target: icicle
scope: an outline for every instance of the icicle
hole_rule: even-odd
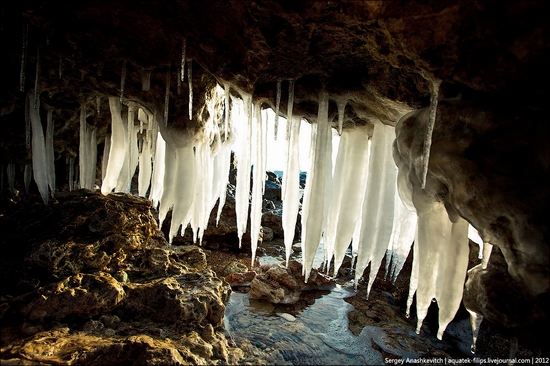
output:
[[[164,123],[164,126],[168,126],[168,117],[169,109],[170,89],[170,66],[169,64],[168,69],[165,81],[165,91],[164,112],[163,118]]]
[[[282,190],[283,211],[282,214],[286,260],[286,264],[288,267],[296,226],[297,216],[300,204],[300,173],[299,150],[299,139],[301,120],[298,116],[291,119],[286,122],[291,124],[290,131],[290,137],[287,143],[285,166],[285,170],[283,175]]]
[[[364,186],[356,182],[363,182],[367,179],[368,157],[368,149],[369,145],[364,142],[368,140],[368,126],[348,130],[342,134],[335,163],[332,193],[327,220],[325,235],[325,247],[327,268],[334,254],[334,276],[336,276],[340,267],[346,252],[352,240],[357,221],[360,215],[365,192]]]
[[[475,355],[476,349],[476,344],[479,333],[481,323],[483,319],[483,316],[471,310],[467,309],[467,310],[470,315],[470,322],[472,330],[472,338],[471,353]]]
[[[45,204],[48,204],[48,184],[47,165],[46,158],[45,143],[43,131],[39,113],[40,105],[39,99],[37,102],[36,108],[30,108],[30,116],[32,128],[32,157],[33,173],[34,179],[37,185],[42,198]],[[28,98],[32,98],[30,91],[28,94]]]
[[[111,143],[106,174],[101,189],[102,194],[107,195],[117,186],[117,182],[123,168],[127,150],[127,146],[126,129],[122,121],[121,110],[121,106],[118,99],[114,97],[109,97],[109,103],[112,121],[111,128]]]
[[[21,59],[20,80],[20,92],[24,92],[25,90],[26,65],[27,59],[28,37],[28,24],[25,24],[23,28],[22,43],[22,55]]]
[[[327,209],[325,206],[325,195],[330,189],[327,185],[327,176],[330,176],[332,172],[331,165],[331,144],[332,140],[330,124],[328,120],[328,110],[329,104],[327,91],[321,90],[319,94],[319,102],[317,123],[312,126],[312,135],[316,138],[312,138],[311,151],[312,155],[310,168],[308,172],[302,212],[302,236],[303,270],[306,283],[308,281],[315,254],[320,243],[324,220],[324,215]],[[292,116],[291,111],[288,115]],[[291,84],[293,88],[293,82]]]
[[[393,127],[385,125],[380,122],[375,122],[369,161],[367,184],[362,209],[362,219],[360,235],[358,239],[359,243],[355,277],[355,282],[358,283],[366,267],[370,262],[370,271],[367,288],[367,297],[369,293],[389,243],[392,230],[394,207],[396,174],[397,170],[392,157],[392,145],[395,135]]]
[[[32,164],[25,164],[24,171],[24,178],[25,192],[28,194],[30,191],[30,185],[32,178]]]
[[[435,79],[431,79],[431,102],[429,114],[429,118],[428,122],[426,126],[426,132],[424,142],[423,152],[422,159],[422,170],[421,185],[422,189],[425,189],[428,170],[429,161],[433,130],[435,125],[436,115],[437,111],[439,88],[442,80]]]
[[[96,128],[94,127],[89,130],[88,139],[88,145],[89,143],[88,150],[88,161],[87,165],[89,170],[87,174],[88,179],[87,186],[91,188],[88,189],[94,190],[95,188],[96,169],[97,161],[97,135]]]
[[[163,193],[164,176],[165,160],[165,141],[161,135],[158,131],[157,141],[155,150],[153,170],[152,178],[151,187],[149,198],[153,203],[153,207],[157,208]]]
[[[281,97],[281,82],[279,79],[276,84],[276,105],[275,114],[274,135],[274,140],[277,140],[279,121],[279,113]],[[291,116],[290,118],[289,116],[287,121],[291,121]],[[291,122],[286,122],[289,123]],[[288,263],[288,258],[287,261]]]
[[[37,48],[36,64],[35,75],[34,91],[33,100],[33,107],[34,109],[38,109],[39,103],[39,94],[40,96],[39,81],[41,68],[40,59],[40,49],[38,46]]]
[[[347,99],[345,98],[340,98],[337,100],[338,118],[338,131],[339,135],[342,135],[343,124],[344,120],[345,112],[345,108],[347,103]]]
[[[137,145],[137,139],[135,131],[134,126],[136,111],[136,106],[134,102],[130,102],[128,109],[127,128],[127,134],[128,148],[127,155],[128,159],[127,172],[126,171],[128,185],[129,185],[131,189],[131,183],[133,175],[132,166],[131,162],[134,160],[135,156],[137,160],[137,155],[134,154],[134,150],[138,148],[134,148],[134,144]],[[130,189],[127,190],[130,191]]]
[[[53,139],[54,133],[53,114],[53,110],[49,109],[47,113],[47,123],[46,138],[45,143],[47,168],[48,184],[49,185],[51,194],[53,195],[55,191],[55,161]]]
[[[143,143],[141,154],[139,156],[139,163],[138,186],[138,193],[140,196],[145,197],[151,181],[151,175],[152,171],[151,162],[151,152],[149,146],[149,141],[145,139]]]
[[[74,190],[74,175],[75,177],[74,170],[74,163],[75,159],[74,158],[70,158],[68,159],[69,171],[68,179],[69,181],[69,190],[72,191]]]
[[[287,121],[290,121],[292,118],[294,99],[294,94],[295,80],[290,79],[289,82],[288,102],[287,107]],[[290,133],[289,128],[290,130],[290,125],[288,122],[287,124],[286,139],[288,140],[290,137]]]
[[[31,120],[30,118],[31,102],[29,97],[25,98],[25,136],[26,148],[29,149],[31,148]]]
[[[100,114],[101,98],[101,96],[96,96],[96,110],[98,117]]]
[[[266,167],[266,157],[267,133],[266,122],[262,119],[261,110],[261,103],[256,103],[254,106],[255,121],[252,128],[253,133],[252,156],[252,163],[254,167],[253,176],[252,201],[251,214],[251,237],[252,259],[252,267],[254,267],[254,263],[261,225],[263,195],[265,187]]]
[[[142,90],[144,91],[148,91],[150,90],[151,72],[150,70],[144,70],[141,76],[142,86]]]
[[[244,109],[241,103],[239,106],[245,116],[244,120],[238,121],[239,125],[236,156],[237,164],[237,175],[235,199],[238,236],[239,238],[239,249],[241,246],[242,237],[246,229],[248,218],[250,187],[250,174],[251,160],[250,153],[252,126],[252,96],[243,93],[242,96],[244,104]],[[233,117],[238,118],[237,112]]]
[[[192,67],[192,60],[188,60],[188,78],[189,98],[189,120],[193,120],[193,88]]]
[[[183,38],[182,51],[180,70],[180,81],[182,82],[184,81],[185,71],[186,51],[187,44],[187,40]]]
[[[103,154],[102,159],[102,182],[104,181],[106,176],[110,150],[111,142],[111,135],[109,132],[105,137]]]
[[[87,184],[89,180],[88,174],[89,170],[88,164],[89,160],[88,157],[90,153],[88,150],[89,146],[88,139],[89,134],[86,121],[86,110],[84,105],[82,103],[80,114],[80,124],[79,147],[79,172],[80,188],[84,188],[91,189]]]
[[[15,190],[15,164],[13,163],[8,163],[7,166],[7,171],[8,183],[10,191],[14,194],[16,193]]]
[[[224,83],[224,92],[225,90],[224,99],[224,109],[225,107],[224,114],[224,141],[227,141],[228,137],[229,130],[230,110],[230,84],[228,83]]]
[[[484,246],[482,258],[482,268],[485,269],[486,269],[492,252],[493,246],[492,244],[488,243],[484,243]]]
[[[124,103],[123,102],[125,87],[127,70],[127,62],[128,61],[124,60],[122,66],[121,72],[120,97],[120,103]]]

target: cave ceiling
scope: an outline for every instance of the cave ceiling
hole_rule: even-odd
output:
[[[282,106],[286,103],[289,78],[296,80],[294,112],[312,120],[316,117],[318,89],[325,88],[331,96],[331,110],[336,113],[336,98],[347,98],[346,123],[356,123],[374,118],[393,125],[405,112],[430,105],[430,80],[442,80],[440,98],[484,99],[531,108],[543,108],[549,92],[541,84],[549,56],[549,3],[542,1],[273,1],[268,0],[250,1],[96,1],[67,2],[49,1],[24,1],[2,5],[4,67],[2,71],[2,119],[18,119],[25,98],[19,87],[24,31],[28,34],[24,90],[34,89],[37,54],[40,53],[39,88],[44,105],[59,110],[60,117],[78,124],[77,112],[81,103],[93,105],[97,96],[121,95],[121,75],[126,68],[124,96],[145,106],[162,108],[167,70],[172,72],[170,123],[193,124],[186,117],[188,98],[186,92],[177,93],[175,89],[184,41],[186,45],[186,59],[192,60],[195,95],[201,95],[210,76],[253,94],[255,99],[275,106],[276,82],[282,81]],[[96,118],[95,122],[100,137],[109,119]],[[142,77],[151,73],[151,89],[142,91]],[[66,142],[77,139],[66,131]],[[69,123],[63,128],[68,131],[73,129]]]

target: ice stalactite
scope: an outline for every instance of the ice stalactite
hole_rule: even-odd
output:
[[[124,60],[122,66],[121,73],[120,92],[120,103],[122,103],[124,98],[125,85],[126,81],[127,69],[127,62],[128,61]]]
[[[107,195],[117,186],[117,182],[123,168],[128,147],[126,127],[123,123],[121,112],[121,105],[118,98],[113,97],[109,97],[109,103],[111,115],[111,139],[108,164],[104,180],[103,181],[101,189],[102,194]]]
[[[230,84],[228,83],[224,83],[224,141],[228,139],[229,130],[230,112]]]
[[[328,118],[328,109],[329,105],[328,94],[325,90],[321,90],[319,94],[319,103],[317,123],[312,126],[312,134],[311,153],[311,164],[308,172],[303,204],[302,217],[302,237],[303,271],[307,283],[315,255],[320,242],[324,223],[324,217],[326,212],[325,201],[325,193],[331,188],[327,186],[327,175],[330,176],[332,172],[331,165],[331,146],[332,140],[331,127]]]
[[[142,75],[141,73],[142,90],[144,91],[148,91],[150,90],[151,76],[151,70],[143,70]]]
[[[180,78],[179,76],[180,82],[182,82],[184,81],[185,72],[186,52],[187,45],[187,41],[188,40],[184,39],[182,45],[181,65],[180,66]]]
[[[25,192],[28,194],[30,191],[30,185],[32,178],[32,164],[25,164],[24,171],[24,180]]]
[[[10,190],[14,195],[15,193],[15,164],[13,163],[8,163],[6,168],[7,172],[8,184]]]
[[[192,68],[192,60],[189,60],[187,64],[188,64],[188,79],[189,99],[188,103],[189,107],[189,120],[193,120],[193,89]]]
[[[161,136],[160,132],[156,132],[158,133],[154,157],[153,171],[151,181],[151,187],[149,195],[149,199],[153,202],[153,207],[157,208],[163,192],[163,186],[165,167],[165,141]]]
[[[468,227],[468,239],[472,240],[475,243],[479,246],[478,257],[479,259],[483,259],[484,243],[483,241],[479,235],[478,231],[470,224]]]
[[[35,76],[34,91],[33,100],[33,107],[34,109],[38,109],[39,103],[39,99],[40,91],[39,87],[40,85],[40,81],[41,64],[40,49],[38,46],[37,49],[36,61]]]
[[[162,193],[159,203],[159,227],[161,227],[169,210],[174,205],[175,185],[177,184],[176,179],[176,152],[174,148],[167,143],[165,144],[164,165],[164,177],[162,183],[163,184]]]
[[[46,151],[47,171],[48,179],[48,183],[52,196],[55,191],[55,164],[54,147],[53,140],[54,134],[53,113],[53,109],[49,109],[47,112],[47,124],[45,145]]]
[[[111,142],[111,135],[109,132],[105,137],[103,154],[102,157],[102,173],[101,178],[102,176],[102,182],[104,181],[107,173],[107,169],[109,157]]]
[[[389,273],[392,282],[395,282],[407,258],[416,234],[417,220],[417,215],[412,200],[412,187],[409,182],[407,176],[402,172],[398,172],[397,181],[397,187],[394,202],[394,219],[391,237],[386,257],[386,277]]]
[[[294,94],[295,80],[291,79],[290,81],[289,79],[288,99],[287,108],[287,121],[290,121],[292,118],[293,112],[294,98]],[[287,123],[287,126],[285,138],[288,140],[290,137],[290,123]]]
[[[282,200],[283,204],[282,221],[284,236],[286,263],[287,267],[292,250],[292,246],[296,228],[297,217],[300,204],[300,172],[299,149],[301,118],[293,115],[293,119],[287,121],[290,126],[290,137],[287,142],[285,171],[283,175],[282,190]]]
[[[48,179],[45,142],[43,130],[39,112],[40,108],[40,100],[36,100],[36,105],[29,109],[30,117],[32,128],[32,156],[33,176],[45,205],[48,204]],[[26,96],[34,99],[34,93],[29,92]],[[29,107],[34,103],[29,102]]]
[[[143,197],[145,197],[150,186],[152,169],[151,160],[152,155],[151,150],[150,142],[146,137],[142,140],[143,142],[141,152],[139,155],[139,164],[138,187],[138,194]]]
[[[429,114],[429,119],[426,127],[422,157],[422,176],[420,180],[422,189],[425,189],[428,170],[429,161],[433,130],[435,125],[437,110],[439,90],[441,80],[433,78],[430,80],[431,84],[431,102]]]
[[[84,105],[82,105],[80,115],[80,132],[79,155],[79,168],[80,188],[94,189],[96,171],[97,155],[97,151],[96,128],[88,128],[86,121],[86,110]]]
[[[266,121],[262,118],[261,107],[261,103],[256,103],[254,106],[255,121],[252,127],[252,150],[253,180],[250,224],[251,228],[252,267],[253,267],[260,233],[262,212],[263,196],[265,188],[266,171],[267,137],[267,128]]]
[[[481,264],[483,269],[486,269],[488,265],[489,260],[492,252],[493,246],[492,244],[488,243],[484,243],[484,245],[482,257],[482,262]]]
[[[131,104],[128,110],[127,123],[127,146],[128,150],[126,154],[124,164],[116,186],[114,191],[121,192],[130,193],[131,189],[132,179],[135,174],[136,169],[138,165],[138,150],[137,129],[135,125],[135,114],[136,108],[135,104]]]
[[[443,202],[438,201],[435,197],[431,197],[422,190],[413,190],[413,199],[418,215],[418,231],[416,243],[418,255],[412,261],[418,261],[418,284],[416,292],[417,328],[418,334],[433,298],[436,299],[439,307],[439,327],[437,336],[440,340],[449,322],[453,319],[461,302],[468,261],[468,222],[461,218],[452,223],[449,218]]]
[[[483,319],[483,316],[472,311],[468,309],[467,309],[470,315],[470,322],[472,330],[472,339],[471,352],[474,353],[476,352],[476,345],[481,323]]]
[[[101,111],[101,96],[96,96],[96,111],[98,116],[100,115]]]
[[[334,169],[332,188],[332,196],[329,208],[325,232],[325,256],[327,263],[327,270],[334,255],[334,276],[337,274],[347,250],[352,240],[356,225],[360,215],[365,192],[364,186],[356,182],[363,182],[367,179],[368,155],[368,126],[361,126],[354,129],[347,129],[342,132]]]
[[[250,178],[251,162],[250,149],[252,138],[252,96],[242,93],[243,103],[234,103],[238,108],[233,107],[233,111],[239,110],[240,113],[234,113],[236,125],[238,125],[238,135],[236,145],[238,147],[235,152],[237,164],[237,177],[235,198],[238,235],[239,239],[239,247],[241,247],[242,237],[246,230],[248,218],[250,187]]]
[[[338,132],[340,136],[342,133],[344,118],[345,114],[345,110],[347,103],[347,99],[346,97],[341,98],[343,97],[337,99],[338,119]]]
[[[394,215],[395,184],[397,171],[392,155],[392,143],[395,137],[394,128],[376,121],[374,126],[368,172],[367,184],[363,203],[361,228],[358,240],[359,242],[355,278],[356,285],[370,262],[370,271],[367,289],[367,297],[369,293],[389,243]]]
[[[222,211],[225,204],[227,193],[226,194],[231,162],[231,149],[234,142],[234,136],[229,126],[228,136],[219,150],[214,162],[215,168],[213,181],[215,185],[214,190],[214,197],[219,197],[218,207],[216,221],[216,226],[219,223]]]
[[[165,80],[165,93],[164,108],[164,112],[163,116],[164,126],[168,126],[169,103],[170,97],[170,86],[171,80],[170,82],[171,77],[170,72],[170,66],[168,66],[168,69]]]
[[[29,29],[28,24],[24,24],[23,28],[22,41],[22,55],[21,59],[20,78],[20,86],[19,91],[24,93],[25,89],[26,69],[27,56],[28,42],[28,33]]]
[[[277,140],[278,134],[279,119],[279,115],[281,96],[281,82],[279,79],[276,84],[276,101],[275,112],[274,133],[274,140]],[[288,117],[288,121],[290,121],[292,117]]]

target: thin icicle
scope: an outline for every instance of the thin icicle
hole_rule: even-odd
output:
[[[127,62],[128,61],[124,60],[122,65],[121,74],[120,96],[120,103],[124,103],[123,102],[125,87],[127,70]]]
[[[344,120],[345,112],[345,108],[347,104],[347,98],[340,98],[337,100],[338,118],[338,131],[339,135],[342,135],[343,124]]]
[[[188,60],[188,78],[189,98],[189,120],[193,120],[193,88],[192,67],[192,60]]]
[[[300,117],[293,117],[292,120],[288,120],[287,123],[291,124],[290,133],[290,137],[287,143],[285,166],[285,170],[283,175],[282,190],[283,211],[282,215],[286,260],[286,264],[288,267],[294,237],[296,229],[296,224],[300,203],[300,172],[299,149],[299,138],[301,122]]]
[[[88,174],[89,170],[87,165],[88,161],[88,157],[90,153],[88,150],[89,147],[88,138],[89,133],[86,121],[86,110],[84,105],[82,103],[80,113],[80,123],[79,146],[79,173],[80,187],[85,188],[92,189],[87,184],[89,180]]]
[[[467,310],[470,315],[470,322],[472,330],[472,336],[471,353],[475,355],[476,349],[476,345],[481,323],[483,319],[483,316],[471,310],[467,309]]]
[[[235,122],[239,126],[236,156],[237,164],[237,175],[235,199],[238,236],[239,238],[239,248],[241,247],[242,237],[246,229],[248,218],[250,187],[250,172],[251,160],[250,153],[252,126],[252,96],[242,93],[243,103],[238,104],[241,113],[235,113],[232,117],[241,119]]]
[[[292,118],[294,99],[294,94],[295,80],[291,79],[289,82],[287,112],[287,121],[290,121]],[[287,123],[286,136],[287,141],[290,137],[290,125],[291,124]]]
[[[138,194],[143,197],[145,197],[150,185],[152,168],[151,165],[151,151],[149,142],[146,137],[143,141],[143,144],[141,152],[139,156],[139,163],[138,186]]]
[[[30,191],[30,185],[32,178],[32,164],[26,164],[24,168],[24,180],[25,192],[28,194]]]
[[[103,154],[102,159],[102,182],[104,181],[107,173],[107,167],[109,159],[110,148],[111,144],[111,135],[109,132],[105,137]]]
[[[481,264],[483,269],[486,269],[488,265],[489,260],[492,252],[493,246],[492,244],[486,242],[485,244],[484,242],[484,247],[483,251],[482,262]]]
[[[100,111],[101,103],[101,96],[96,96],[96,111],[98,116],[100,115],[101,109]]]
[[[164,126],[168,126],[168,117],[169,109],[170,89],[170,77],[171,79],[170,70],[170,66],[169,64],[168,69],[165,81],[166,86],[165,87],[165,91],[164,112],[164,116],[163,114],[164,120]]]
[[[429,119],[426,128],[422,158],[422,167],[421,188],[425,190],[429,162],[430,152],[431,147],[433,130],[435,125],[437,111],[438,101],[439,88],[442,80],[435,79],[431,79],[431,102],[429,114]]]
[[[163,192],[165,165],[165,141],[162,137],[159,131],[158,133],[157,140],[155,149],[153,170],[151,186],[149,198],[153,203],[153,207],[157,208],[160,200],[162,196]]]
[[[279,79],[276,84],[276,106],[275,113],[274,134],[274,140],[277,140],[278,135],[279,117],[279,113],[281,97],[281,82]],[[290,119],[292,118],[288,117],[288,121],[292,120]],[[288,263],[288,258],[287,261]]]
[[[230,112],[230,84],[228,83],[224,83],[224,115],[224,141],[227,141],[228,137],[229,130]]]
[[[182,52],[180,70],[180,81],[182,82],[184,81],[185,71],[186,52],[187,44],[187,40],[185,39],[183,39],[182,48]]]
[[[34,109],[38,109],[39,103],[39,97],[40,93],[39,84],[40,75],[41,67],[40,48],[38,46],[37,48],[36,64],[35,75],[34,91],[33,100],[33,107]]]
[[[254,167],[253,180],[251,214],[251,237],[252,259],[252,268],[254,264],[261,225],[263,195],[265,187],[266,167],[266,158],[267,132],[266,123],[262,117],[261,108],[261,103],[256,103],[254,106],[255,122],[252,127],[253,134],[252,155],[252,163]]]
[[[28,24],[25,24],[23,28],[22,41],[22,55],[21,59],[20,78],[20,92],[24,92],[25,90],[26,69],[28,42],[28,28],[29,30]]]
[[[151,74],[151,70],[144,70],[141,75],[142,86],[142,90],[144,91],[148,91],[150,90]]]
[[[48,186],[49,184],[51,194],[53,195],[55,191],[55,161],[53,140],[54,134],[53,114],[53,110],[49,109],[47,113],[47,125],[45,146],[46,150],[47,171],[48,179]]]
[[[37,185],[42,198],[45,204],[48,204],[48,182],[47,167],[44,135],[39,112],[40,106],[40,102],[38,99],[36,108],[30,108],[30,116],[32,128],[32,157],[33,173],[34,179]],[[29,91],[28,98],[33,97]]]
[[[327,175],[331,175],[330,155],[332,137],[330,132],[331,128],[328,119],[328,109],[329,105],[328,94],[325,90],[321,90],[319,94],[319,103],[317,123],[312,126],[312,136],[311,153],[311,164],[308,172],[302,214],[302,234],[303,272],[306,282],[308,281],[315,254],[321,240],[321,236],[324,222],[324,215],[326,211],[325,204],[325,195],[329,187],[327,187]]]

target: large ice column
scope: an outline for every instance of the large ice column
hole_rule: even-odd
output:
[[[439,308],[439,327],[437,336],[440,340],[449,322],[453,319],[461,302],[468,261],[468,222],[461,218],[457,218],[456,222],[451,222],[443,203],[419,190],[415,190],[413,196],[418,215],[418,236],[415,244],[418,248],[418,255],[413,259],[418,262],[418,286],[416,292],[416,302],[418,322],[417,327],[417,333],[419,332],[432,300],[436,298]]]
[[[394,201],[394,219],[391,237],[386,258],[386,275],[390,274],[391,282],[395,282],[408,256],[410,249],[415,237],[417,225],[417,216],[416,211],[412,202],[412,187],[405,173],[399,170],[397,178],[397,188]]]
[[[330,203],[325,233],[325,245],[327,265],[334,255],[334,275],[336,275],[351,242],[357,221],[360,215],[365,192],[364,185],[356,182],[365,182],[367,178],[369,138],[368,133],[369,126],[361,126],[354,129],[347,129],[342,132],[335,164],[332,185],[332,197]]]
[[[282,221],[284,237],[286,260],[287,266],[291,255],[293,241],[296,229],[296,224],[300,203],[300,172],[299,149],[301,118],[294,115],[291,120],[287,121],[290,126],[290,136],[287,142],[285,172],[284,170],[282,185],[282,200],[283,204]]]
[[[53,140],[54,132],[53,113],[53,109],[49,109],[47,113],[47,124],[45,145],[47,166],[48,183],[52,196],[55,191],[55,164],[54,147]]]
[[[242,95],[244,106],[240,103],[235,103],[233,111],[237,112],[238,110],[242,113],[233,113],[232,115],[235,119],[235,123],[238,127],[238,131],[235,155],[237,163],[237,177],[235,198],[238,235],[239,239],[239,248],[241,245],[242,237],[246,229],[248,219],[250,188],[250,176],[251,160],[250,153],[252,126],[252,97],[243,93]]]
[[[34,107],[32,101],[33,95],[30,91],[27,95],[28,101],[29,111],[32,128],[32,162],[34,179],[37,185],[42,198],[45,204],[48,204],[48,167],[46,159],[46,151],[44,135],[39,112],[40,108],[40,99],[36,100],[36,107]]]
[[[252,149],[253,179],[251,213],[251,237],[252,259],[252,265],[254,265],[255,256],[261,227],[262,207],[264,190],[265,190],[267,142],[267,128],[266,121],[262,118],[261,107],[261,103],[255,103],[254,110],[255,120],[252,127],[252,132],[253,138]]]
[[[308,173],[304,197],[302,215],[302,239],[303,269],[306,282],[308,280],[315,254],[320,243],[326,210],[325,204],[325,195],[330,189],[327,185],[327,176],[331,177],[331,145],[332,141],[331,128],[328,118],[328,93],[322,89],[319,94],[319,103],[317,123],[312,126],[311,163]]]
[[[392,157],[392,144],[395,137],[394,128],[377,121],[374,125],[367,183],[362,212],[362,220],[359,238],[358,254],[356,268],[355,280],[357,284],[369,262],[370,270],[367,289],[367,293],[369,293],[389,243],[392,229],[394,211],[395,185],[397,169]]]
[[[112,121],[111,126],[111,142],[106,174],[101,189],[102,194],[107,195],[117,186],[117,183],[125,162],[128,148],[127,135],[126,131],[128,127],[123,124],[121,112],[121,105],[118,97],[109,97],[109,103]]]

